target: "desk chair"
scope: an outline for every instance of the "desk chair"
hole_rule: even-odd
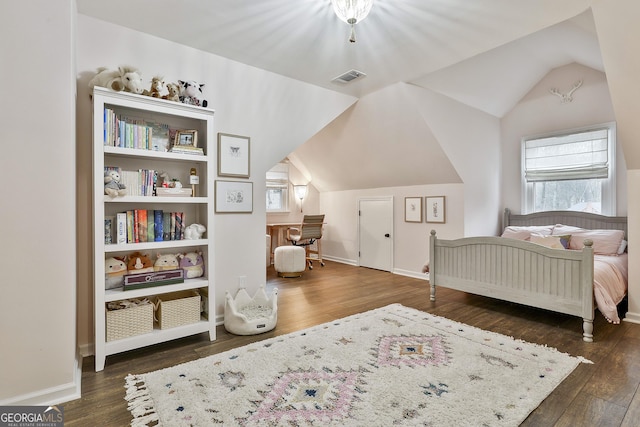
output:
[[[323,229],[323,225],[325,214],[320,215],[304,215],[302,223],[298,228],[289,228],[287,231],[287,240],[291,241],[292,244],[298,246],[304,246],[309,269],[313,269],[312,261],[315,259],[319,260],[321,267],[325,265],[322,260],[321,241]],[[317,250],[312,250],[310,246],[316,243]],[[317,257],[311,258],[310,254],[315,254]]]

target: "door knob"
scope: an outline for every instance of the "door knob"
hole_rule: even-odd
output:
[[[388,234],[387,232],[384,236],[384,237],[389,238],[390,236],[389,232]]]

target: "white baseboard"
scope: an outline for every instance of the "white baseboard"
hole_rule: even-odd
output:
[[[424,280],[428,280],[428,274],[413,271],[398,269],[394,269],[393,273],[396,274],[413,278]]]
[[[627,312],[623,321],[631,323],[640,324],[640,313],[637,313]]]
[[[354,266],[358,266],[358,264],[356,260],[352,260],[341,258],[329,256],[323,256],[323,260],[327,260],[331,261],[350,265]]]
[[[79,346],[79,352],[81,357],[86,357],[91,356],[95,354],[95,350],[94,352],[95,347],[93,343],[87,343]]]
[[[74,378],[72,382],[25,394],[13,397],[0,401],[0,406],[49,406],[61,404],[81,397],[82,360],[82,357],[77,353],[74,368]]]

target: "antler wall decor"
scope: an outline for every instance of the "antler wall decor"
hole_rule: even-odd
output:
[[[554,88],[549,89],[549,92],[561,98],[561,102],[564,103],[568,103],[573,101],[573,97],[572,96],[575,91],[583,84],[582,80],[580,80],[575,83],[569,92],[565,94],[561,93],[558,89]]]

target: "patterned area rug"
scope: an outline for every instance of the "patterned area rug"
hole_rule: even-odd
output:
[[[517,340],[399,305],[392,305],[341,319],[301,331],[269,339],[205,358],[166,369],[141,375],[129,375],[126,379],[126,398],[133,416],[132,425],[199,426],[517,426],[582,362],[591,363],[586,359],[570,356],[553,349]]]

